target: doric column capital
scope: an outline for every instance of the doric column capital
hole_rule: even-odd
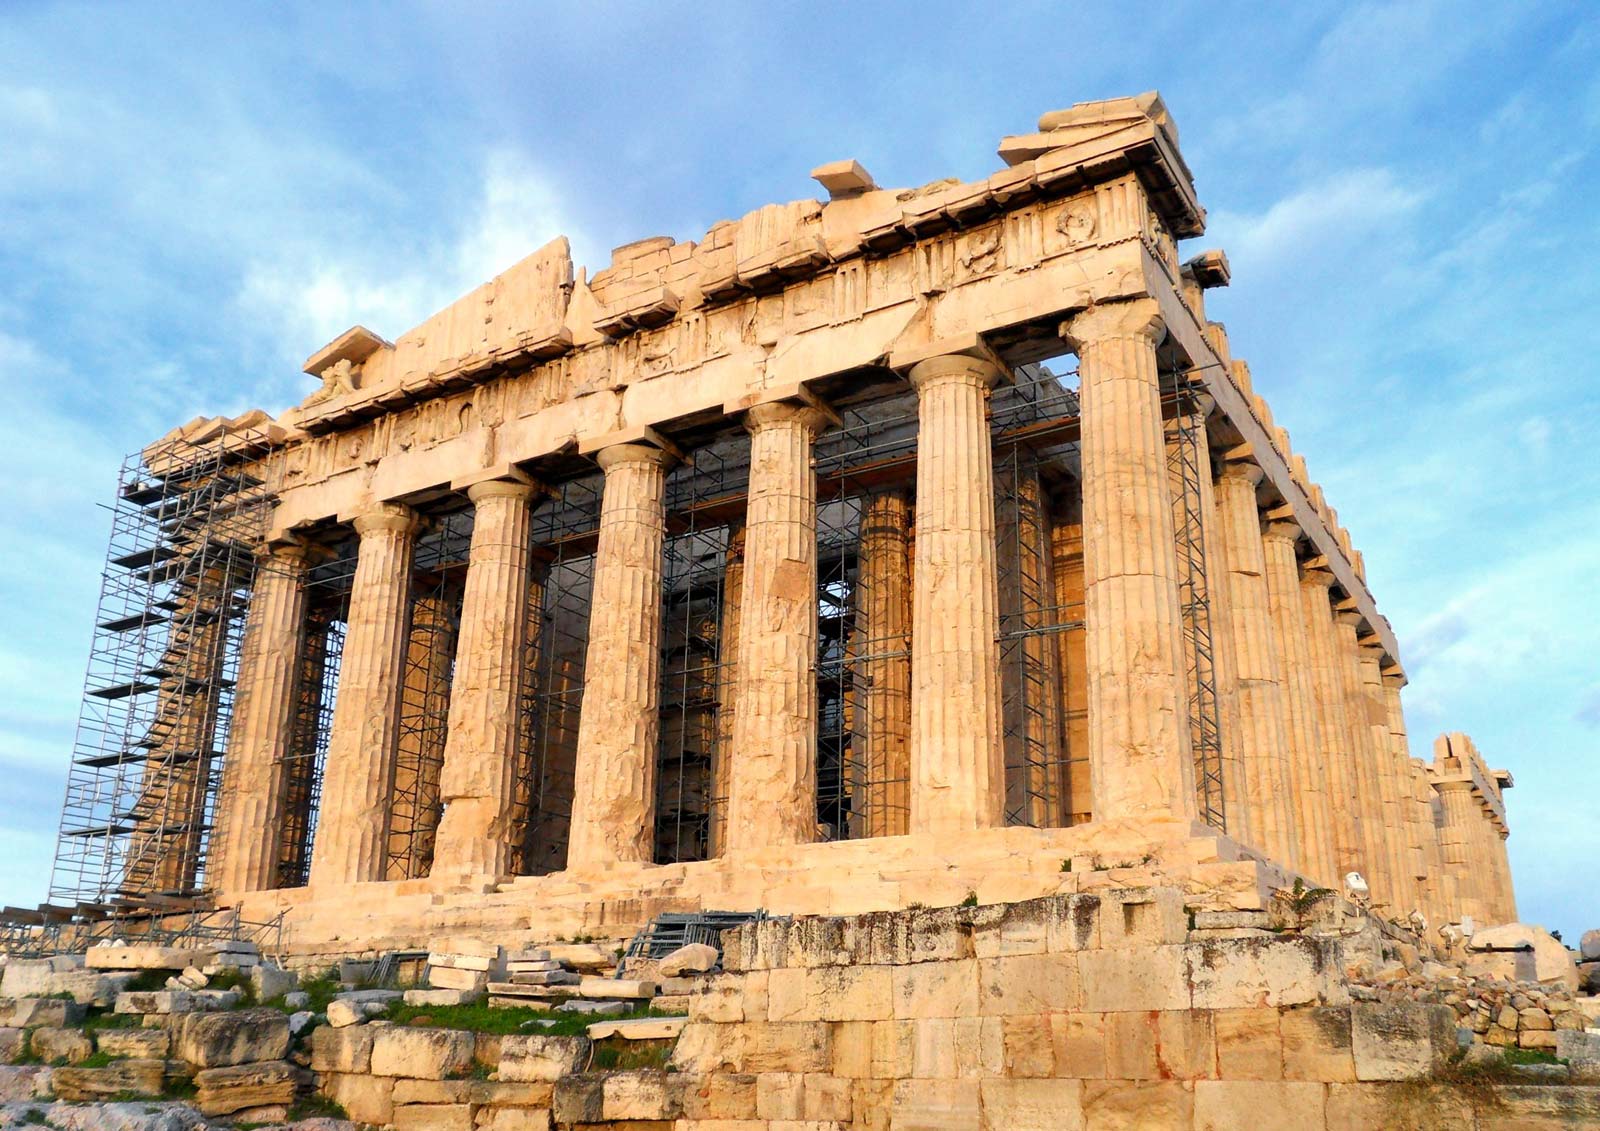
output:
[[[772,427],[791,424],[805,429],[809,437],[813,438],[835,419],[827,410],[819,405],[796,401],[784,400],[756,405],[747,410],[744,420],[745,427],[753,435]]]
[[[1324,590],[1330,590],[1337,580],[1330,570],[1320,567],[1303,567],[1300,576],[1302,584],[1315,586]]]
[[[1092,306],[1061,323],[1059,334],[1074,352],[1099,341],[1121,338],[1143,338],[1152,345],[1159,344],[1166,336],[1166,326],[1156,302],[1150,299],[1141,299],[1128,302],[1109,303]]]
[[[595,454],[596,461],[602,469],[608,471],[617,466],[632,463],[643,463],[654,464],[663,468],[670,467],[674,460],[674,456],[661,448],[641,443],[622,443],[603,448]]]
[[[275,567],[289,571],[296,571],[303,568],[315,559],[322,551],[322,547],[297,539],[264,542],[256,547],[255,554],[259,565],[269,568]]]
[[[1248,460],[1227,460],[1219,466],[1217,476],[1220,481],[1242,481],[1248,483],[1252,488],[1259,484],[1264,476],[1264,470],[1255,462]]]
[[[506,479],[493,479],[473,484],[466,489],[467,496],[476,506],[485,500],[499,498],[508,498],[520,500],[530,500],[542,494],[544,489],[540,485],[520,480]]]
[[[1292,545],[1298,542],[1303,533],[1300,526],[1296,522],[1276,520],[1267,523],[1263,531],[1263,538],[1268,541],[1277,541],[1286,542]]]
[[[1334,612],[1334,620],[1337,625],[1351,628],[1353,632],[1359,634],[1360,626],[1365,622],[1360,613],[1352,610],[1336,610]]]
[[[1007,376],[1003,367],[985,358],[956,354],[948,354],[925,359],[912,366],[908,375],[910,383],[919,393],[931,385],[955,382],[976,384],[985,389],[991,388]]]
[[[414,532],[420,524],[420,517],[412,507],[402,503],[386,502],[356,516],[353,521],[354,528],[361,537],[380,532]]]

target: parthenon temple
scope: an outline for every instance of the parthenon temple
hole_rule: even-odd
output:
[[[591,274],[558,238],[392,341],[359,325],[312,353],[304,370],[321,384],[296,408],[192,421],[132,456],[124,469],[51,899],[235,907],[256,921],[284,913],[295,947],[328,953],[529,922],[575,931],[645,922],[660,911],[735,908],[828,915],[1033,898],[1102,875],[1179,884],[1199,905],[1238,907],[1294,880],[1362,896],[1395,923],[1515,920],[1504,793],[1511,784],[1462,733],[1438,737],[1431,762],[1413,753],[1402,707],[1403,659],[1349,536],[1205,302],[1231,275],[1222,251],[1179,252],[1206,224],[1168,109],[1154,94],[1074,105],[999,143],[1003,167],[984,179],[885,189],[854,159],[815,168],[818,198],[763,206],[688,243],[658,236],[623,246]]]

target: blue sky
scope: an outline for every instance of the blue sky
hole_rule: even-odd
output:
[[[391,337],[562,231],[580,263],[603,267],[611,247],[657,233],[688,239],[764,203],[815,195],[810,167],[855,156],[885,185],[990,173],[998,140],[1075,101],[1160,89],[1178,122],[1211,229],[1189,248],[1225,247],[1236,281],[1209,304],[1366,556],[1370,583],[1400,637],[1412,682],[1405,700],[1415,753],[1443,728],[1471,732],[1493,764],[1513,771],[1511,852],[1524,916],[1573,933],[1600,923],[1593,879],[1600,839],[1600,423],[1594,320],[1600,305],[1600,16],[1590,4],[1019,4],[463,5],[441,4],[110,5],[9,2],[0,11],[0,725],[0,903],[42,900],[109,522],[105,511],[121,455],[193,416],[287,407],[313,387],[299,361],[356,321]]]

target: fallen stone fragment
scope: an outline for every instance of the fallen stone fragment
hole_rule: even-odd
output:
[[[704,943],[691,943],[674,950],[660,959],[658,965],[659,972],[664,977],[677,977],[686,973],[706,973],[712,971],[717,966],[720,956],[716,948]]]
[[[184,1019],[177,1041],[177,1056],[198,1068],[222,1067],[283,1059],[288,1051],[290,1039],[289,1019],[276,1009],[256,1008],[233,1012],[190,1015]]]
[[[265,1105],[292,1104],[304,1078],[303,1073],[293,1065],[280,1060],[206,1069],[196,1073],[194,1080],[197,1090],[196,1103],[205,1115],[223,1115]]]
[[[573,999],[556,1006],[556,1011],[601,1016],[619,1015],[627,1012],[630,1007],[623,1001],[595,1001],[579,999]]]
[[[47,1063],[62,1061],[72,1065],[79,1064],[93,1053],[94,1047],[89,1037],[82,1030],[65,1028],[43,1027],[32,1030],[29,1047],[35,1056]]]
[[[78,1102],[91,1101],[129,1094],[155,1097],[161,1094],[166,1073],[166,1062],[158,1059],[129,1059],[94,1068],[59,1068],[54,1071],[51,1082],[55,1094],[62,1099]]]
[[[10,1001],[0,1001],[0,1027],[12,1027],[27,1028],[46,1026],[62,1028],[80,1024],[85,1016],[85,1007],[75,1002],[58,999],[23,998]]]

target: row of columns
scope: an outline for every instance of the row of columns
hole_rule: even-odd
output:
[[[1218,610],[1218,683],[1229,725],[1230,832],[1327,885],[1351,869],[1379,878],[1379,898],[1399,909],[1418,897],[1429,853],[1397,695],[1358,633],[1360,618],[1331,604],[1332,573],[1297,557],[1298,528],[1257,510],[1258,471],[1246,450],[1227,454],[1202,499],[1216,559],[1208,587]],[[1151,301],[1093,307],[1061,328],[1080,360],[1082,523],[1062,525],[1055,585],[1084,601],[1087,626],[1080,696],[1067,695],[1068,723],[1087,717],[1086,757],[1068,773],[1092,783],[1094,819],[1192,822],[1197,817],[1173,511],[1156,352],[1165,328]],[[909,832],[948,834],[1002,824],[1004,793],[994,488],[986,398],[1004,369],[976,350],[933,356],[908,370],[918,398],[917,529],[910,555],[909,626],[903,596],[883,591],[883,635],[910,633],[909,686],[874,693],[910,696],[909,733],[880,753],[905,770]],[[811,449],[829,414],[803,399],[749,409],[751,470],[741,558],[723,614],[725,643],[735,655],[736,693],[723,718],[727,810],[713,821],[718,851],[744,851],[816,840],[816,490]],[[597,452],[604,478],[566,863],[579,869],[652,859],[667,451],[630,441]],[[504,875],[511,867],[515,759],[536,487],[512,476],[468,488],[476,509],[441,778],[433,874],[455,878]],[[415,512],[392,502],[356,519],[359,553],[311,872],[312,885],[385,879],[386,807],[394,779]],[[260,575],[249,617],[213,882],[226,893],[272,886],[307,561],[303,550],[279,546]]]

